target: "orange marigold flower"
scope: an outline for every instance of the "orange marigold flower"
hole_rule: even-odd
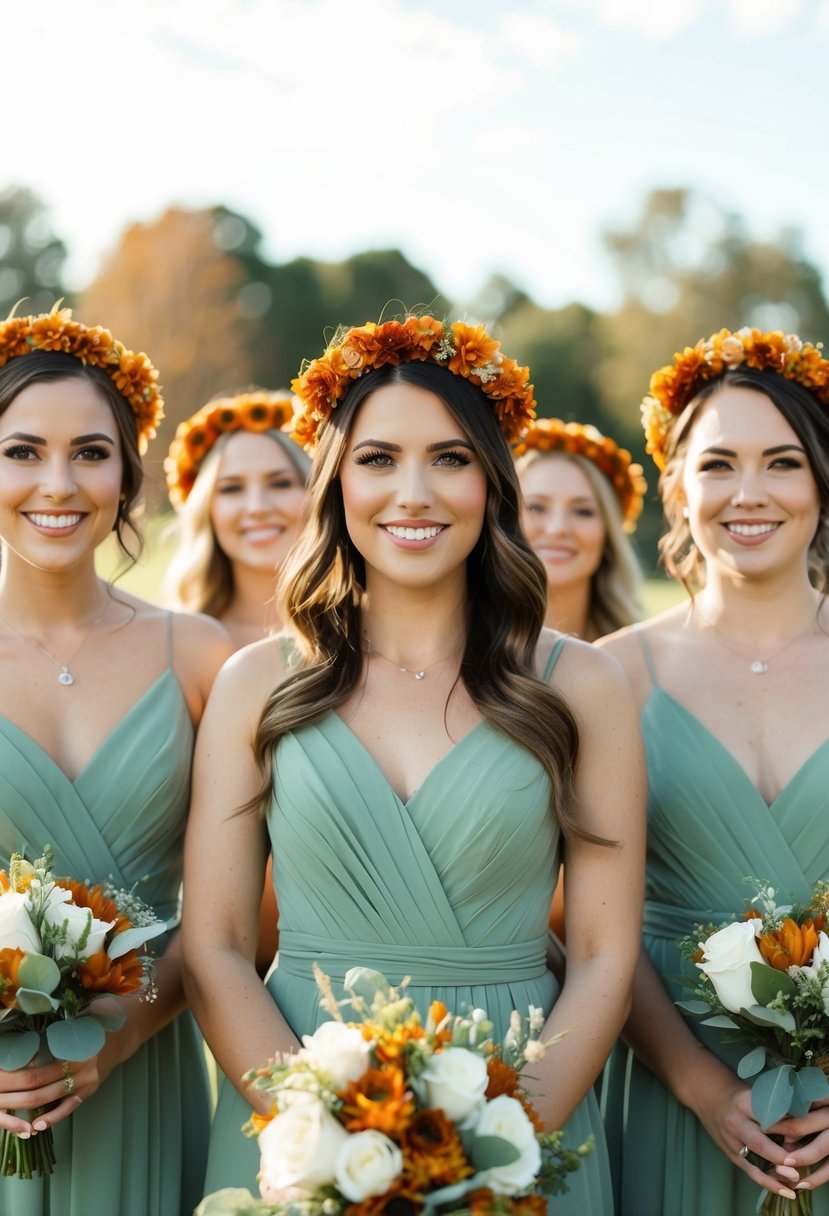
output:
[[[404,1159],[403,1176],[410,1184],[413,1190],[421,1193],[439,1186],[449,1185],[473,1174],[474,1170],[468,1161],[459,1135],[455,1127],[440,1108],[423,1110],[416,1113],[408,1126],[403,1130],[400,1141]]]
[[[494,1193],[488,1188],[479,1188],[467,1193],[466,1202],[472,1216],[494,1216],[496,1202]]]
[[[397,1182],[384,1194],[377,1196],[370,1196],[358,1204],[353,1204],[346,1207],[344,1216],[418,1216],[423,1210],[423,1204],[419,1195],[415,1193],[401,1180]]]
[[[59,886],[71,892],[73,902],[76,906],[89,908],[95,918],[108,922],[115,921],[112,936],[133,927],[128,918],[119,912],[115,901],[105,895],[103,888],[100,884],[89,887],[70,878],[60,878],[55,880]]]
[[[141,987],[143,978],[143,965],[138,957],[137,951],[131,950],[117,960],[111,960],[103,949],[91,956],[77,968],[77,974],[84,988],[88,990],[111,993],[115,995],[124,995]]]
[[[758,937],[758,945],[763,956],[770,966],[785,972],[791,966],[802,966],[811,960],[818,938],[817,932],[811,918],[800,925],[790,918],[786,918],[778,929]]]
[[[547,1196],[539,1194],[528,1195],[516,1197],[510,1200],[510,1206],[513,1216],[546,1216],[548,1209]]]
[[[19,984],[19,969],[22,962],[27,956],[25,951],[16,947],[0,949],[0,1006],[11,1008],[15,1005]]]
[[[413,1097],[407,1089],[403,1070],[389,1065],[375,1069],[369,1069],[356,1081],[350,1083],[340,1095],[343,1105],[340,1115],[341,1120],[348,1131],[377,1130],[394,1139],[398,1138],[410,1120],[415,1108]]]
[[[504,1095],[515,1098],[521,1105],[533,1125],[539,1133],[543,1131],[543,1124],[540,1117],[526,1096],[521,1086],[519,1075],[516,1070],[497,1057],[491,1057],[487,1062],[487,1069],[489,1080],[485,1095],[486,1100],[490,1101],[499,1096]]]

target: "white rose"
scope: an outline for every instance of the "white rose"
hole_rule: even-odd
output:
[[[10,890],[0,896],[0,948],[18,948],[27,953],[41,953],[42,947],[27,907],[27,895]]]
[[[716,932],[700,945],[704,954],[704,961],[695,965],[711,979],[721,1004],[731,1012],[738,1012],[758,1003],[751,990],[751,962],[764,962],[756,941],[756,934],[762,922],[758,919],[753,918],[747,921],[735,922]]]
[[[512,1195],[530,1186],[541,1167],[541,1152],[534,1128],[520,1103],[515,1099],[502,1094],[486,1104],[474,1129],[476,1136],[494,1136],[510,1142],[520,1153],[520,1157],[509,1165],[494,1167],[484,1172],[481,1184],[502,1195]]]
[[[264,1199],[278,1202],[279,1195],[291,1186],[309,1191],[334,1182],[337,1152],[348,1134],[320,1100],[293,1104],[272,1119],[259,1135],[258,1140],[261,1156],[259,1177],[261,1194]]]
[[[428,1104],[432,1108],[441,1108],[450,1121],[458,1123],[480,1109],[488,1083],[488,1073],[483,1057],[466,1049],[450,1047],[434,1055],[421,1077],[426,1084]]]
[[[811,962],[803,966],[799,970],[813,981],[821,978],[819,974],[821,968],[824,963],[829,963],[829,937],[824,931],[820,931],[817,945],[814,949]],[[829,1015],[829,980],[825,980],[823,988],[823,1000],[825,1012]]]
[[[353,1203],[361,1203],[366,1197],[383,1195],[402,1172],[403,1160],[401,1151],[397,1145],[385,1135],[375,1130],[369,1130],[352,1134],[340,1145],[336,1162],[336,1184],[344,1196]]]
[[[313,1035],[302,1035],[304,1047],[298,1053],[298,1057],[331,1078],[335,1089],[341,1090],[350,1082],[359,1079],[369,1066],[369,1059],[372,1043],[364,1039],[361,1030],[333,1020],[321,1024]]]
[[[65,929],[65,941],[54,942],[54,955],[56,959],[75,957],[84,934],[89,932],[79,956],[82,962],[102,949],[107,933],[115,926],[115,921],[107,922],[96,919],[89,908],[78,907],[71,903],[72,893],[56,884],[49,893],[44,910],[44,922],[54,929]]]
[[[734,335],[729,335],[721,341],[720,352],[725,365],[736,366],[742,362],[744,355],[744,347],[742,341]]]

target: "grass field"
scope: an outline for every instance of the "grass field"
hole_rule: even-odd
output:
[[[162,603],[162,583],[165,569],[174,548],[175,540],[171,533],[171,521],[169,515],[150,520],[145,529],[146,542],[143,553],[138,563],[117,579],[117,585],[151,602]],[[651,579],[646,582],[643,597],[647,615],[651,616],[680,602],[685,598],[685,592],[680,586],[664,579]],[[99,552],[98,569],[104,577],[112,578],[123,565],[117,546],[113,543],[109,546],[104,546]]]

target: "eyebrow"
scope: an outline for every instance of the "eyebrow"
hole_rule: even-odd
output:
[[[114,446],[114,440],[109,436],[103,433],[92,433],[70,439],[70,446],[76,446],[83,445],[95,441],[103,441]],[[5,442],[12,440],[22,441],[42,446],[47,446],[47,440],[42,437],[22,432],[13,432],[0,441]]]
[[[278,466],[264,471],[261,475],[265,477],[270,477],[287,474],[291,474],[295,471],[289,463],[283,466]],[[236,473],[228,473],[220,475],[217,479],[217,483],[227,481],[239,481],[250,475],[247,471]]]
[[[762,455],[766,457],[782,453],[788,451],[795,451],[800,453],[805,456],[806,452],[800,445],[792,444],[782,444],[763,451]],[[731,449],[714,447],[710,447],[703,450],[701,455],[710,454],[714,454],[737,458],[737,453]]]
[[[105,433],[92,433],[80,436],[70,439],[70,445],[81,445],[96,441],[102,441],[114,445],[113,439]]]
[[[432,453],[447,450],[458,447],[462,447],[474,452],[473,446],[467,441],[461,438],[437,442],[429,445],[425,451]],[[357,451],[365,447],[375,447],[394,452],[402,452],[402,446],[387,441],[370,439],[366,439],[355,446],[353,450]]]

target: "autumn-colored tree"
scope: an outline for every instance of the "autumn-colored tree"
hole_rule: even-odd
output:
[[[149,498],[154,503],[160,496],[160,465],[177,423],[188,416],[218,392],[246,385],[254,380],[250,350],[255,345],[250,330],[260,322],[240,309],[240,295],[248,280],[241,262],[223,246],[222,219],[213,209],[191,211],[173,207],[152,223],[131,225],[83,295],[75,314],[87,324],[103,323],[131,348],[145,350],[159,370],[165,398],[165,420],[147,458]]]

